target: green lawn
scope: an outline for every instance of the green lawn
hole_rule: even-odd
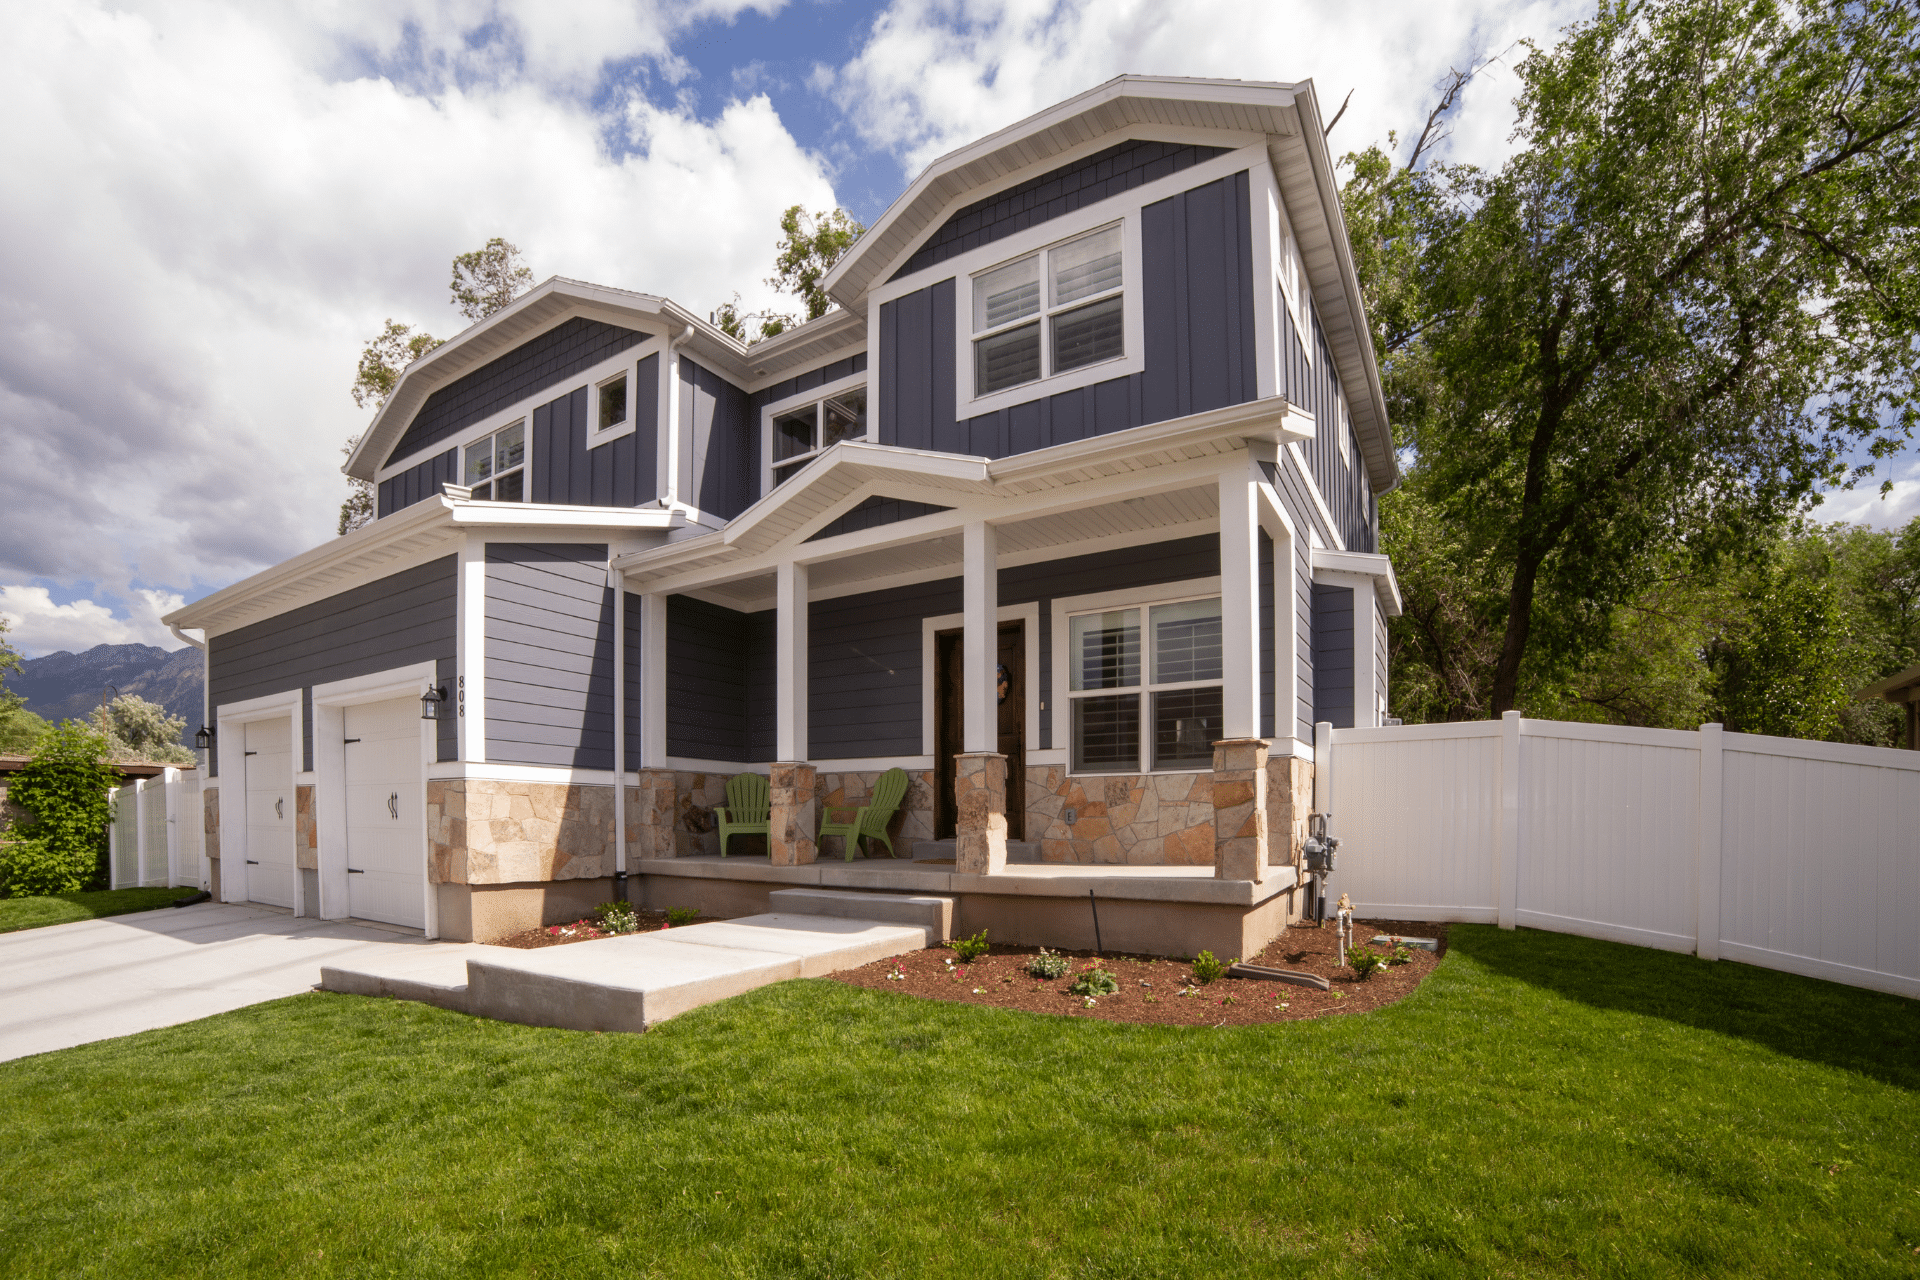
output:
[[[1920,1003],[1747,968],[1537,932],[1456,926],[1452,951],[1416,997],[1379,1013],[1246,1030],[1160,1029],[1014,1014],[811,981],[786,983],[689,1014],[643,1037],[554,1032],[477,1020],[411,1003],[306,995],[177,1028],[0,1065],[0,1274],[35,1275],[726,1276],[1314,1276],[1915,1276],[1920,1260]]]
[[[140,912],[167,906],[180,898],[195,895],[197,888],[140,888],[79,892],[43,896],[0,899],[0,933],[4,933],[82,920]]]

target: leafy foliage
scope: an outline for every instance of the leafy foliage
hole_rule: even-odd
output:
[[[105,709],[105,730],[111,757],[116,760],[184,764],[196,763],[194,752],[180,743],[180,736],[186,725],[185,718],[170,714],[165,707],[128,693],[115,698]]]
[[[948,944],[956,953],[962,963],[971,963],[987,952],[989,945],[987,938],[987,931],[984,927],[976,935],[948,940]]]
[[[1117,978],[1109,971],[1099,968],[1093,968],[1080,973],[1068,987],[1069,994],[1086,997],[1115,994],[1119,989]]]
[[[6,846],[10,894],[43,894],[77,891],[93,879],[106,850],[106,831],[114,810],[107,793],[119,780],[108,762],[108,740],[82,723],[70,721],[47,734],[28,765],[13,779],[8,800],[28,815],[15,834],[24,842]]]
[[[1191,965],[1195,981],[1203,985],[1212,983],[1223,976],[1228,966],[1216,958],[1210,950],[1201,950],[1194,959]]]
[[[480,249],[453,258],[450,290],[454,305],[469,321],[479,321],[504,308],[533,284],[533,272],[524,264],[519,248],[500,237],[493,237]]]
[[[824,315],[833,304],[822,285],[825,275],[866,229],[843,208],[809,215],[797,204],[784,211],[780,224],[782,235],[775,263],[776,272],[766,283],[802,300],[808,322]]]
[[[637,933],[640,927],[639,917],[631,903],[620,901],[610,901],[600,905],[596,910],[600,926],[607,933],[617,935]]]
[[[1043,946],[1036,955],[1026,963],[1025,970],[1029,976],[1043,980],[1055,980],[1066,975],[1070,968],[1070,964],[1064,956],[1049,952]]]
[[[1763,577],[1749,599],[1744,618],[1713,646],[1714,691],[1727,729],[1786,737],[1825,739],[1838,728],[1838,712],[1849,691],[1845,659],[1851,637],[1843,628],[1832,583],[1777,571]]]
[[[0,711],[0,754],[24,755],[31,754],[43,735],[52,727],[46,720],[22,706],[9,711]]]
[[[1363,944],[1350,947],[1346,955],[1346,961],[1360,979],[1364,980],[1370,978],[1374,972],[1387,968],[1389,961],[1387,956],[1374,950],[1369,946]]]
[[[666,913],[669,927],[681,927],[691,924],[699,918],[700,912],[699,908],[685,907],[668,907]]]
[[[1432,718],[1498,714],[1516,705],[1525,687],[1559,682],[1608,645],[1621,608],[1675,576],[1751,560],[1819,484],[1859,478],[1842,457],[1862,441],[1875,458],[1893,454],[1915,426],[1920,249],[1909,233],[1920,204],[1920,48],[1912,6],[1891,2],[1782,9],[1767,1],[1672,0],[1663,4],[1608,3],[1552,50],[1532,49],[1520,66],[1518,152],[1496,173],[1443,165],[1394,173],[1379,150],[1349,156],[1348,213],[1390,399],[1412,451],[1406,486],[1383,502],[1383,531],[1409,593],[1411,642],[1427,670],[1417,694]]]
[[[22,657],[5,639],[10,626],[8,619],[0,614],[0,715],[20,708],[24,700],[18,695],[4,687],[4,677],[9,672],[19,672],[23,665]]]

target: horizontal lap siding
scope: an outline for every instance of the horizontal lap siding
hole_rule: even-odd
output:
[[[613,598],[606,579],[607,548],[601,544],[534,544],[494,543],[487,546],[486,655],[486,736],[489,761],[599,769],[613,768]]]
[[[378,483],[376,516],[382,518],[440,493],[442,484],[458,482],[458,449],[451,449]]]
[[[370,674],[427,661],[436,663],[436,679],[453,694],[456,686],[456,558],[449,556],[378,580],[209,640],[210,703],[213,707]],[[451,718],[438,722],[438,759],[456,758],[456,724]],[[302,769],[313,769],[310,693],[304,700],[309,713],[304,715]]]
[[[1336,728],[1354,728],[1353,700],[1356,675],[1354,664],[1355,591],[1348,587],[1317,584],[1313,585],[1313,644],[1316,661],[1315,720],[1329,723]]]
[[[753,393],[750,402],[757,429],[760,411],[767,406],[800,396],[824,386],[867,370],[867,355],[862,352],[842,360],[831,363],[784,380]]]
[[[959,209],[934,232],[891,279],[898,280],[966,252],[1227,153],[1227,148],[1129,140],[1043,174]]]
[[[385,463],[391,463],[447,439],[490,416],[563,381],[648,339],[650,335],[576,316],[430,394]]]
[[[1015,455],[1257,398],[1248,175],[1245,171],[1145,207],[1142,212],[1143,276],[1126,287],[1140,290],[1145,332],[1145,370],[959,421],[955,416],[958,346],[954,326],[957,279],[944,280],[880,306],[880,439],[883,444],[993,458]]]

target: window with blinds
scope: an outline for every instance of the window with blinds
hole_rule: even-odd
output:
[[[1179,771],[1211,768],[1213,744],[1223,731],[1223,667],[1220,599],[1212,597],[1068,615],[1072,768],[1077,772]]]
[[[973,279],[974,395],[980,396],[1124,356],[1122,225],[1117,223],[975,275]]]

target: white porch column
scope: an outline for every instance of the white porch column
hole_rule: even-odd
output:
[[[963,591],[963,750],[968,753],[998,752],[998,705],[995,679],[998,625],[997,534],[995,527],[981,520],[963,526],[964,568]]]
[[[809,746],[808,723],[808,565],[787,561],[777,566],[776,665],[776,760],[786,762],[805,761]]]
[[[1250,458],[1242,453],[1219,475],[1221,600],[1223,637],[1223,738],[1229,740],[1253,739],[1260,735],[1259,694],[1259,495]]]
[[[656,768],[664,765],[667,754],[666,664],[667,646],[667,596],[659,594],[647,594],[642,597],[641,675],[639,712],[641,719],[641,767]]]

